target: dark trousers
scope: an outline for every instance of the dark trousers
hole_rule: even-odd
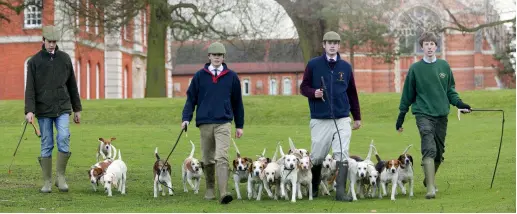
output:
[[[420,135],[421,139],[421,148],[422,158],[430,157],[434,159],[436,163],[441,163],[444,159],[443,155],[445,151],[445,139],[447,130],[448,118],[447,116],[439,117],[435,117],[424,115],[416,115],[416,123],[419,130]]]

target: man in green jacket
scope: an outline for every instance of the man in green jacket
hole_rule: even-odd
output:
[[[470,112],[471,107],[467,104],[463,103],[455,89],[455,81],[450,67],[446,60],[437,59],[435,52],[437,48],[437,38],[435,34],[431,32],[424,32],[419,39],[419,43],[424,53],[423,59],[411,65],[405,81],[399,107],[400,112],[396,124],[396,131],[403,132],[402,126],[405,115],[412,104],[412,112],[415,116],[421,139],[421,143],[422,165],[424,169],[425,178],[423,182],[427,189],[426,199],[435,198],[436,192],[435,175],[440,165],[444,159],[443,155],[445,151],[445,142],[450,104],[461,109],[469,109],[466,113]]]
[[[25,116],[28,123],[34,123],[34,115],[38,118],[41,134],[41,153],[38,160],[42,169],[42,176],[45,183],[39,192],[50,193],[52,184],[51,178],[52,172],[52,152],[54,147],[53,130],[54,123],[57,131],[57,140],[58,152],[56,166],[56,185],[61,192],[68,192],[68,187],[65,177],[65,172],[68,160],[71,155],[69,148],[70,139],[69,122],[69,117],[73,109],[74,115],[73,119],[75,123],[80,123],[80,113],[82,109],[81,102],[75,77],[73,66],[69,55],[58,48],[56,43],[59,39],[59,34],[57,29],[53,26],[46,26],[42,28],[43,40],[42,50],[32,56],[27,65],[27,75],[25,95]]]

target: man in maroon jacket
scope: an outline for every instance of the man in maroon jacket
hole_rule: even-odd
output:
[[[347,158],[349,158],[348,152],[352,130],[359,129],[361,125],[361,119],[359,102],[351,65],[339,57],[340,37],[336,32],[330,31],[325,34],[323,38],[323,47],[325,50],[325,54],[314,58],[309,61],[306,67],[303,80],[300,86],[302,95],[308,98],[310,109],[311,118],[310,122],[311,136],[311,159],[313,163],[312,174],[313,197],[317,197],[320,182],[322,163],[332,146],[333,158],[337,160],[337,166],[343,165],[342,169],[338,175],[336,181],[345,181],[345,183],[337,182],[336,193],[336,199],[342,201],[351,201],[351,197],[345,196],[345,192],[348,164]],[[350,112],[355,120],[352,128],[351,123]],[[326,91],[323,90],[325,83]]]

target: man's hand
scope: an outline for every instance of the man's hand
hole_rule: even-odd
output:
[[[184,128],[189,125],[189,122],[187,121],[183,121],[183,123],[181,125],[182,129],[186,129]]]
[[[404,121],[405,115],[405,113],[400,112],[398,117],[397,120],[396,125],[396,129],[399,133],[403,131],[402,125]]]
[[[80,112],[74,112],[74,121],[76,124],[80,124],[80,119],[81,115],[80,117]]]
[[[466,109],[469,111],[461,111],[461,113],[466,114],[464,113],[469,113],[471,112],[471,108],[470,105],[469,105],[465,103],[464,103],[460,100],[459,102],[458,100],[457,107],[459,109]]]
[[[28,112],[25,117],[25,118],[27,122],[32,124],[34,120],[34,114],[32,112]]]
[[[317,89],[315,92],[315,97],[318,98],[322,98],[323,96],[323,91],[321,89]]]
[[[236,135],[235,133],[236,138],[240,138],[243,134],[243,129],[239,128],[236,129]]]
[[[356,130],[360,128],[361,126],[361,121],[359,120],[358,120],[354,121],[354,122],[352,130]]]

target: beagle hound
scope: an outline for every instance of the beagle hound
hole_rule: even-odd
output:
[[[237,199],[242,199],[239,186],[240,183],[249,183],[249,176],[251,168],[250,163],[251,165],[252,161],[251,158],[246,157],[242,157],[238,148],[234,140],[232,138],[232,141],[236,150],[237,157],[233,160],[233,177],[236,193],[237,191]],[[249,196],[249,191],[248,194]]]
[[[322,185],[322,193],[328,195],[330,195],[330,191],[334,191],[335,179],[335,175],[337,171],[337,164],[336,166],[337,161],[329,154],[328,153],[322,164],[321,176],[321,180],[320,185]]]
[[[403,195],[406,195],[406,191],[405,184],[408,183],[409,187],[409,196],[412,197],[414,196],[413,191],[414,180],[413,171],[413,159],[411,155],[407,153],[403,153],[405,154],[400,155],[398,159],[398,160],[400,164],[400,168],[398,180],[398,184],[400,188]]]
[[[182,178],[183,182],[184,192],[188,192],[188,190],[186,185],[187,181],[191,187],[194,191],[194,194],[198,194],[199,191],[200,181],[203,174],[203,165],[198,159],[194,157],[195,146],[192,141],[190,141],[192,148],[190,155],[183,161],[182,168]]]
[[[382,170],[380,174],[380,183],[382,188],[383,194],[379,194],[379,198],[382,198],[382,196],[387,196],[386,185],[390,183],[392,184],[391,196],[391,200],[395,200],[396,189],[397,187],[400,168],[400,163],[397,159],[393,159],[385,162],[384,167],[382,167]]]
[[[284,153],[281,146],[280,147],[280,153],[283,159],[283,161],[281,169],[281,176],[280,185],[281,197],[285,197],[286,200],[289,200],[289,196],[287,194],[286,188],[286,184],[291,184],[291,188],[292,192],[291,202],[296,202],[296,198],[298,178],[298,172],[299,168],[298,164],[300,159],[296,156],[291,154],[284,154]]]
[[[311,170],[313,166],[309,156],[305,156],[300,159],[299,166],[299,168],[297,178],[298,192],[298,199],[302,200],[302,194],[301,187],[303,186],[308,188],[308,192],[309,200],[313,200],[312,177],[312,172]]]
[[[171,177],[171,167],[169,163],[162,160],[161,160],[159,155],[158,154],[158,147],[156,147],[155,150],[155,154],[156,160],[153,167],[154,181],[154,197],[156,198],[158,194],[158,192],[162,191],[162,196],[165,196],[166,192],[164,187],[163,190],[161,184],[165,184],[168,189],[169,195],[174,195],[172,188]]]

